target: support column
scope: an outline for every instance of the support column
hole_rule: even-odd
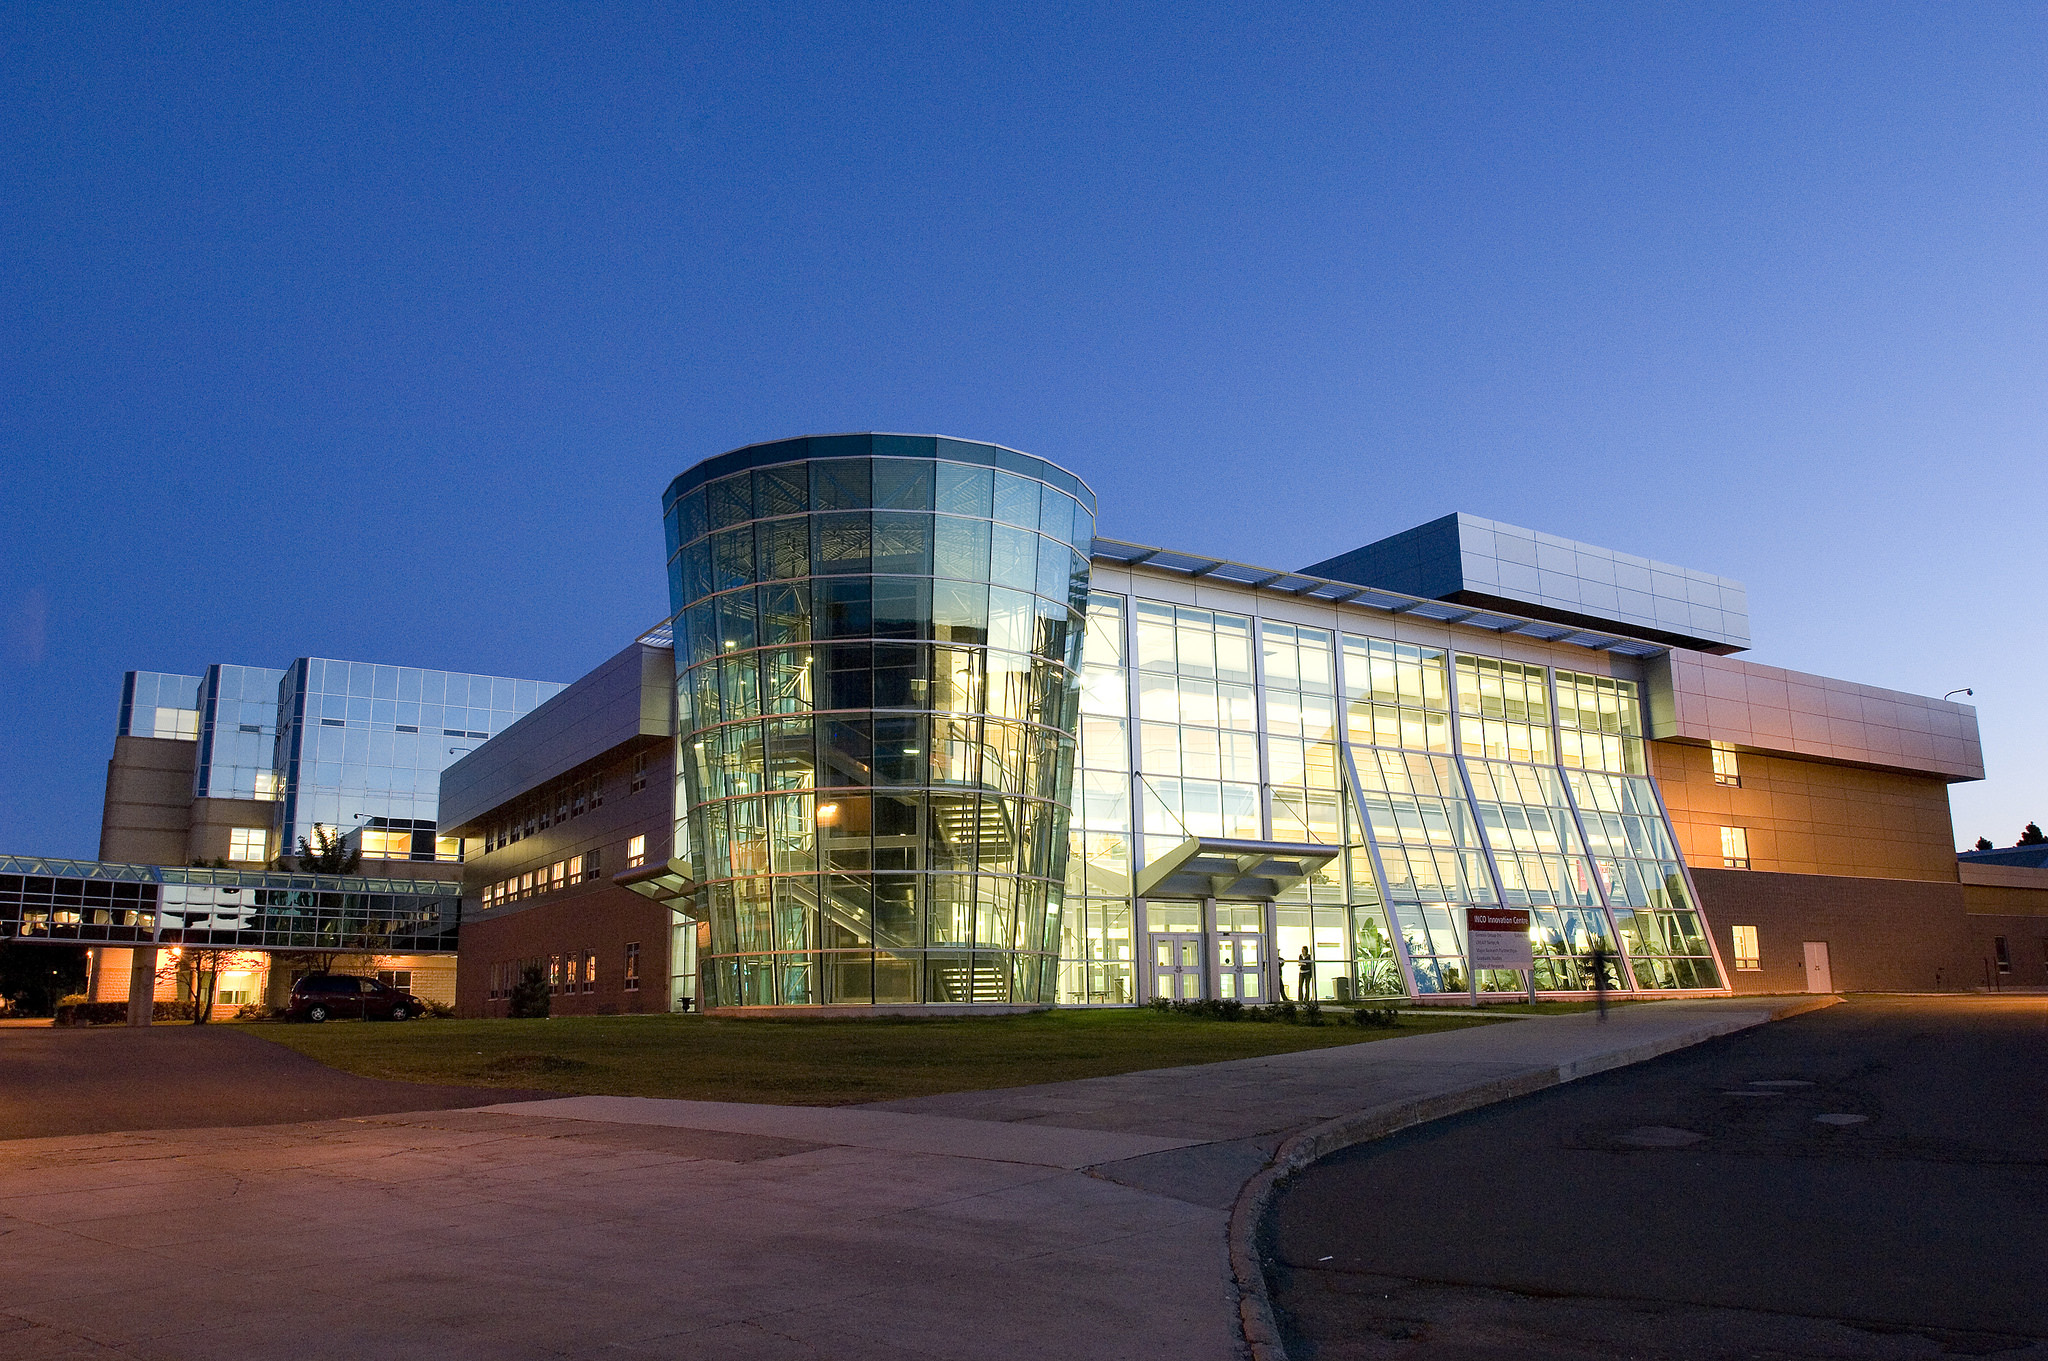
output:
[[[128,1025],[133,1026],[147,1026],[152,1023],[158,952],[156,946],[139,947],[132,951],[128,1001]]]

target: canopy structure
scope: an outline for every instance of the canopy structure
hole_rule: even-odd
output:
[[[623,872],[612,877],[614,883],[642,896],[664,904],[679,914],[699,918],[702,910],[697,906],[696,891],[698,885],[689,862],[677,858],[665,862]]]
[[[1265,902],[1295,887],[1343,853],[1342,846],[1193,837],[1143,867],[1137,878],[1134,891],[1139,898]]]

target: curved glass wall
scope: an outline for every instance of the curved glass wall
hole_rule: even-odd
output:
[[[929,437],[853,434],[749,446],[702,463],[672,482],[664,499],[678,667],[678,857],[690,861],[710,927],[706,1005],[1049,1003],[1053,1001],[1075,761],[1075,733],[1095,503],[1085,483],[1045,461],[995,446]]]

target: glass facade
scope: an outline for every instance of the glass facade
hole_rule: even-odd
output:
[[[664,498],[678,678],[678,811],[672,855],[691,864],[711,942],[703,957],[707,1005],[1032,1004],[1053,1001],[1066,886],[1094,496],[1077,478],[1039,459],[994,446],[928,437],[859,435],[788,440],[722,454],[675,479]]]
[[[200,693],[204,678],[144,671],[132,671],[125,674],[118,729],[118,736],[152,737],[179,740],[197,740],[199,732]]]
[[[274,765],[278,709],[278,688],[284,671],[224,664],[210,666],[201,688],[200,743],[194,790],[196,796],[274,801],[281,796],[282,782]]]
[[[1648,991],[1722,986],[1659,796],[1647,774],[1637,683],[1389,639],[1098,591],[1089,598],[1079,756],[1082,797],[1073,833],[1059,995],[1069,1005],[1130,1000],[1131,979],[1114,968],[1145,935],[1198,929],[1213,936],[1212,987],[1229,990],[1237,935],[1260,932],[1278,995],[1297,996],[1303,951],[1313,965],[1311,989],[1322,999],[1468,990],[1463,909],[1501,904],[1530,911],[1535,987],[1546,992],[1591,989],[1595,949],[1611,954],[1609,983]],[[1344,855],[1270,905],[1216,904],[1208,921],[1190,903],[1134,903],[1127,895],[1132,870],[1193,835],[1344,845]],[[1526,987],[1520,973],[1489,970],[1476,981],[1483,992]]]
[[[275,769],[280,788],[280,850],[289,854],[319,826],[334,834],[364,836],[364,854],[420,859],[457,858],[457,851],[421,853],[433,845],[440,775],[447,766],[563,689],[563,684],[320,658],[300,658],[282,673],[276,688]]]

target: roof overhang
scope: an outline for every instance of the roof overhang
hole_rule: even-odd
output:
[[[1148,863],[1136,878],[1135,895],[1140,898],[1261,902],[1270,900],[1297,886],[1344,852],[1342,846],[1193,837]]]
[[[664,863],[632,869],[612,876],[613,883],[651,900],[662,903],[682,916],[700,917],[703,910],[698,904],[698,882],[694,879],[692,867],[687,861],[672,859]]]

